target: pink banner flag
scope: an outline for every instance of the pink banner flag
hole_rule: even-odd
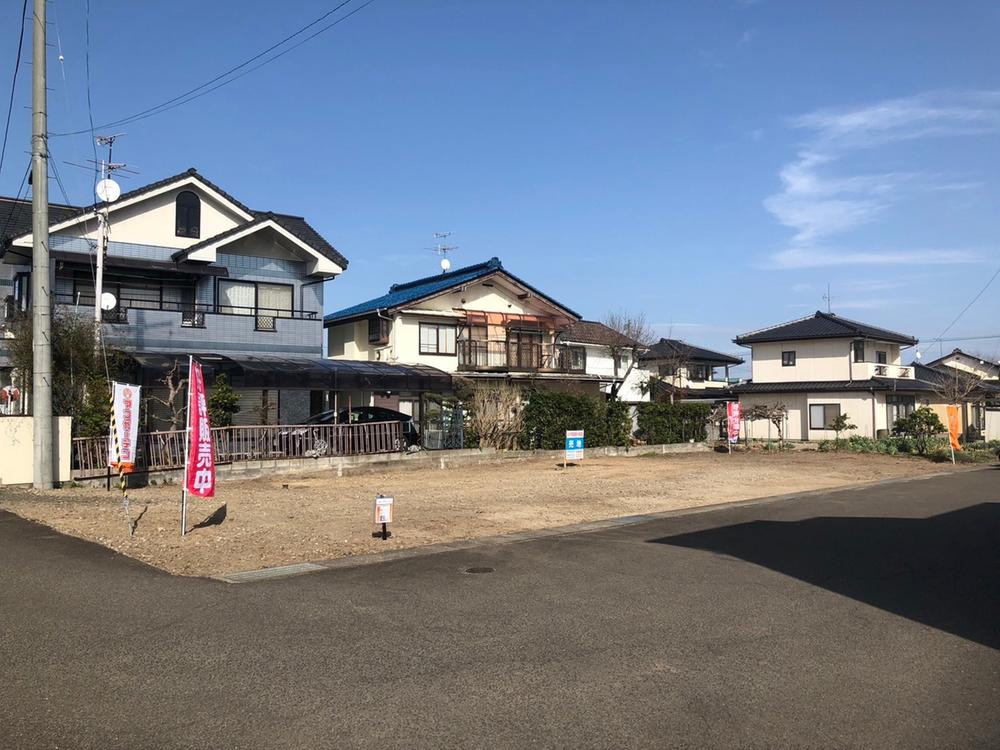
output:
[[[727,405],[727,418],[728,438],[730,443],[737,443],[739,439],[740,424],[741,416],[741,407],[739,402],[729,402]]]
[[[185,487],[188,493],[205,498],[214,497],[215,471],[211,428],[207,405],[206,394],[202,366],[192,359],[189,376],[188,432],[188,444]]]

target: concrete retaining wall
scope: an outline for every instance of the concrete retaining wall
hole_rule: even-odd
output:
[[[452,467],[545,459],[555,462],[563,461],[563,450],[536,450],[498,451],[494,449],[459,449],[453,450],[425,451],[308,459],[277,459],[239,462],[217,466],[217,477],[220,481],[255,478],[266,475],[292,474],[330,470],[338,475],[374,472],[415,470],[431,468],[446,469]],[[706,442],[625,447],[602,447],[585,449],[585,459],[610,456],[634,457],[652,454],[709,452],[714,449]],[[157,472],[150,475],[150,482],[181,483],[183,474],[181,470]],[[106,481],[102,479],[78,480],[82,485],[101,486]],[[144,483],[145,477],[135,476],[130,483],[137,486]]]

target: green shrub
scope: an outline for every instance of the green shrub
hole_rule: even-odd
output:
[[[873,453],[878,452],[878,447],[875,439],[869,437],[858,435],[851,435],[846,441],[848,449],[854,452],[865,453]]]
[[[631,428],[628,405],[620,402],[610,402],[603,397],[557,391],[535,391],[530,394],[530,399],[524,411],[524,426],[520,442],[522,447],[528,449],[562,449],[565,444],[565,434],[567,430],[584,430],[587,447],[629,444]]]
[[[938,434],[947,431],[937,414],[927,407],[921,407],[902,418],[898,419],[893,427],[893,433],[911,438],[918,454],[925,455],[936,449],[934,443]]]
[[[707,427],[710,411],[710,405],[697,403],[682,403],[651,402],[638,404],[638,423],[637,436],[648,444],[676,443],[687,442],[692,439],[699,442],[707,439]]]

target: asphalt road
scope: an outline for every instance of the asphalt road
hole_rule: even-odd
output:
[[[172,577],[94,546],[0,512],[0,748],[135,748],[754,747],[1000,748],[1000,469],[986,470],[673,517],[633,526],[434,555],[250,584]],[[493,574],[466,574],[471,566],[493,566]]]

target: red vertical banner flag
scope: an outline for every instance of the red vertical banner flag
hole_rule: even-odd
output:
[[[961,452],[962,448],[959,442],[959,437],[961,433],[959,418],[959,407],[956,405],[948,405],[946,408],[950,444],[953,450]]]
[[[190,494],[205,498],[214,497],[215,471],[212,436],[202,366],[192,359],[189,376],[188,431],[188,444],[185,488]]]
[[[740,424],[741,416],[741,406],[739,402],[727,402],[727,425],[728,439],[730,443],[737,443],[739,439]]]

